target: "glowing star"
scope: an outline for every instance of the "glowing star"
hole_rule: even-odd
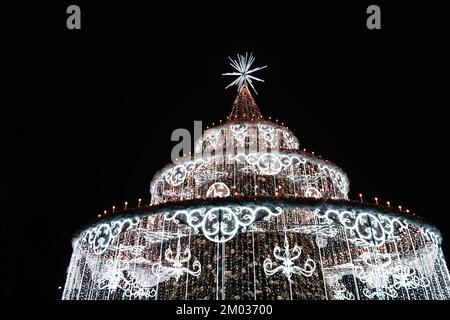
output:
[[[247,52],[244,57],[244,55],[237,54],[237,60],[233,60],[230,56],[229,58],[231,62],[230,64],[237,72],[224,73],[221,75],[234,76],[238,77],[226,87],[226,89],[232,86],[237,85],[239,90],[243,85],[248,84],[252,87],[256,94],[257,92],[253,85],[252,80],[260,81],[261,82],[265,81],[261,79],[256,77],[250,74],[263,69],[267,67],[267,65],[261,67],[257,67],[251,70],[250,68],[253,63],[255,59],[251,52],[249,57]]]

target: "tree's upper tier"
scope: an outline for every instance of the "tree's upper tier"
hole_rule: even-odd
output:
[[[299,150],[299,141],[288,128],[263,119],[261,114],[246,85],[242,85],[233,104],[232,110],[225,123],[208,129],[194,144],[194,155],[185,155],[156,174],[151,184],[152,205],[164,202],[217,197],[255,197],[274,198],[307,197],[330,199],[348,199],[349,182],[344,172],[337,166],[312,154]]]
[[[228,122],[220,126],[214,127],[205,131],[202,137],[195,142],[194,147],[195,154],[202,153],[210,153],[220,151],[227,148],[230,150],[237,149],[255,151],[292,150],[296,150],[300,147],[298,140],[290,130],[285,127],[266,121],[262,120],[257,122]]]
[[[299,144],[298,140],[295,136],[288,128],[263,119],[263,117],[250,92],[247,86],[243,85],[239,90],[226,123],[212,128],[205,131],[202,137],[195,141],[194,147],[195,153],[221,151],[226,148],[239,148],[256,151],[265,150],[277,150],[281,149],[288,150],[295,150],[299,148]]]

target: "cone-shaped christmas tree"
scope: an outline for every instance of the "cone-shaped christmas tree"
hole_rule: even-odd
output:
[[[424,299],[450,299],[450,278],[441,247],[441,235],[436,228],[407,213],[376,205],[348,200],[349,183],[346,175],[337,165],[299,149],[298,139],[287,128],[263,119],[247,85],[253,86],[251,80],[263,81],[251,75],[257,68],[249,70],[254,57],[245,55],[230,64],[238,71],[227,74],[239,77],[231,83],[238,85],[239,89],[227,122],[206,130],[195,151],[199,158],[183,157],[180,162],[169,164],[157,173],[151,183],[151,204],[115,211],[82,230],[73,240],[73,251],[63,295],[63,299],[247,299],[343,299],[347,300]],[[229,147],[231,152],[220,152]]]

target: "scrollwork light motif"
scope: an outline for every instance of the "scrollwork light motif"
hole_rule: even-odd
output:
[[[130,281],[130,285],[124,290],[124,296],[131,298],[142,299],[146,299],[156,297],[156,289],[154,288],[143,288],[134,286]]]
[[[316,236],[316,243],[318,238],[322,238],[319,241],[323,243],[326,239],[330,238],[334,238],[339,232],[337,225],[334,221],[326,217],[319,223],[315,224],[306,224],[298,226],[293,228],[287,229],[287,231],[296,232],[307,234],[311,234]],[[317,215],[320,210],[316,209],[312,211],[312,215]]]
[[[176,252],[174,253],[171,248],[166,249],[164,254],[165,260],[171,264],[171,266],[164,266],[160,263],[153,265],[152,272],[159,277],[166,278],[170,277],[174,277],[178,281],[181,276],[185,273],[187,273],[193,276],[199,276],[201,272],[201,263],[197,260],[193,262],[192,267],[192,271],[183,265],[189,262],[191,258],[191,254],[190,249],[186,248],[183,252],[181,251],[180,234],[178,239],[177,244]]]
[[[237,146],[244,147],[246,138],[254,139],[259,138],[259,142],[260,148],[278,148],[282,147],[286,149],[298,149],[299,145],[297,138],[289,131],[285,128],[273,125],[269,122],[262,121],[257,123],[248,123],[244,122],[237,124],[224,125],[209,129],[205,133],[203,137],[195,142],[194,153],[200,153],[205,150],[209,151],[219,149],[225,146],[224,136],[230,135],[234,139]]]
[[[167,176],[169,181],[173,186],[177,186],[184,182],[185,178],[186,178],[187,172],[186,168],[182,165],[177,165],[171,170],[171,174]]]
[[[393,238],[395,232],[406,228],[406,223],[398,219],[374,214],[366,212],[361,212],[357,213],[353,211],[348,211],[328,210],[326,211],[315,211],[314,213],[320,218],[327,218],[339,223],[347,229],[353,235],[357,237],[356,241],[372,246],[378,246]]]
[[[333,294],[334,300],[355,300],[355,295],[347,290],[343,284],[340,284],[340,285],[333,288]]]
[[[296,138],[293,135],[289,134],[289,132],[278,129],[279,130],[283,133],[283,137],[284,137],[286,144],[287,142],[288,147],[295,149],[298,149],[299,145]]]
[[[118,220],[107,223],[103,223],[96,226],[85,231],[82,236],[83,241],[88,243],[92,248],[95,254],[99,255],[106,251],[114,239],[118,236],[123,232],[128,230],[139,223],[140,219],[141,218],[136,217],[132,218],[128,218],[123,220]]]
[[[126,281],[124,274],[129,268],[129,264],[127,261],[115,260],[107,260],[105,267],[98,282],[98,288],[101,289],[115,290],[120,287],[121,287],[122,283]]]
[[[124,297],[141,299],[155,297],[156,295],[156,289],[153,287],[143,287],[139,285],[134,275],[130,273],[129,262],[121,260],[108,260],[105,265],[100,278],[97,283],[100,290],[105,290],[114,291],[120,289],[122,290]]]
[[[203,208],[188,210],[181,210],[165,213],[165,219],[174,221],[178,224],[181,220],[188,225],[193,228],[194,232],[201,233],[208,239],[212,241],[222,243],[231,239],[240,231],[244,232],[257,218],[262,217],[267,221],[273,216],[279,216],[283,211],[281,207],[276,207],[274,211],[266,207],[260,206],[256,207],[240,206],[234,206],[232,207],[223,207]]]
[[[209,130],[207,135],[204,137],[203,141],[206,145],[208,147],[209,145],[212,149],[216,149],[220,147],[223,143],[222,134],[220,130],[216,130],[212,129],[210,130]]]
[[[394,298],[398,298],[398,290],[403,288],[407,290],[414,289],[421,287],[425,288],[430,285],[430,281],[425,277],[418,274],[417,270],[406,265],[400,264],[394,266],[391,258],[389,254],[383,254],[376,252],[374,253],[365,253],[360,257],[363,261],[363,266],[359,266],[355,267],[355,274],[362,282],[367,284],[367,288],[363,289],[363,294],[368,298],[378,297],[379,299]]]
[[[355,266],[355,274],[359,280],[367,285],[367,288],[364,288],[362,292],[364,296],[371,299],[377,296],[379,299],[396,298],[398,294],[390,281],[391,272],[389,271],[392,260],[390,255],[377,252],[371,253],[366,252],[360,256],[359,260],[363,260],[363,266]]]
[[[268,147],[272,148],[274,147],[276,143],[275,138],[275,132],[274,127],[268,124],[264,123],[261,123],[257,125],[260,132],[260,136],[266,141]]]
[[[333,275],[331,278],[330,288],[332,292],[332,298],[335,300],[355,300],[355,295],[351,292],[348,291],[346,287],[342,282],[340,278],[336,275]]]
[[[299,259],[301,255],[302,249],[296,245],[290,250],[288,239],[285,235],[284,244],[284,250],[278,246],[274,247],[273,255],[276,260],[282,261],[282,264],[274,268],[273,267],[273,263],[270,258],[266,259],[263,264],[264,271],[267,276],[270,276],[276,273],[280,272],[287,277],[290,283],[292,275],[297,274],[301,274],[307,277],[311,277],[315,270],[316,266],[315,261],[308,257],[303,267],[295,266],[295,260]]]
[[[278,174],[282,169],[286,169],[295,164],[300,163],[304,164],[312,160],[306,156],[299,154],[286,154],[275,152],[263,152],[261,153],[252,153],[248,154],[240,153],[236,155],[229,155],[229,160],[233,161],[234,160],[246,163],[252,165],[255,170],[261,174],[272,175]],[[340,191],[345,194],[348,192],[348,182],[345,176],[340,172],[326,164],[318,164],[318,167],[324,175],[329,177]],[[294,176],[289,176],[294,179]]]
[[[417,270],[408,266],[403,265],[396,266],[392,275],[393,281],[393,287],[396,289],[404,288],[407,289],[415,289],[421,287],[427,287],[430,285],[430,281],[426,277],[418,275]]]
[[[245,144],[245,140],[248,135],[248,125],[246,124],[237,124],[235,125],[231,125],[230,128],[234,138],[236,139],[237,143],[238,146],[243,147]]]
[[[258,124],[258,128],[260,137],[265,141],[267,147],[272,148],[276,148],[281,146],[282,137],[284,139],[285,147],[293,149],[297,149],[299,145],[297,139],[286,130],[272,125],[268,123],[263,122]]]
[[[437,234],[428,228],[426,227],[420,226],[422,227],[419,227],[422,233],[426,238],[434,243],[440,244],[442,240],[441,236],[438,234]]]
[[[378,288],[374,291],[367,289],[369,288],[364,288],[362,292],[363,292],[363,295],[370,299],[372,299],[375,297],[380,298],[378,299],[396,298],[398,297],[398,293],[392,286],[388,286],[386,287]]]
[[[178,186],[185,182],[186,177],[195,169],[200,166],[210,162],[211,158],[205,159],[198,159],[194,161],[187,161],[181,164],[175,166],[164,171],[161,175],[162,180],[164,180],[172,186]],[[156,186],[153,181],[150,189],[154,192]]]
[[[228,172],[215,170],[209,168],[205,165],[203,165],[203,168],[201,167],[196,168],[196,172],[198,172],[194,175],[195,183],[198,185],[202,185],[207,182],[213,181],[226,178],[229,174]]]

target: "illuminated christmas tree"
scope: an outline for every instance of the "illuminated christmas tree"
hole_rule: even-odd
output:
[[[195,144],[194,152],[165,167],[157,173],[151,183],[151,204],[130,208],[99,218],[97,222],[82,230],[73,238],[73,252],[62,299],[328,299],[332,300],[405,299],[450,299],[450,278],[441,247],[441,235],[437,229],[411,213],[382,206],[348,200],[349,182],[343,170],[331,162],[300,149],[298,140],[288,128],[263,118],[250,90],[254,88],[253,81],[263,81],[252,74],[266,67],[251,69],[254,59],[252,55],[238,56],[238,60],[230,60],[235,72],[224,74],[238,77],[229,86],[238,86],[238,92],[227,121],[208,129]]]

